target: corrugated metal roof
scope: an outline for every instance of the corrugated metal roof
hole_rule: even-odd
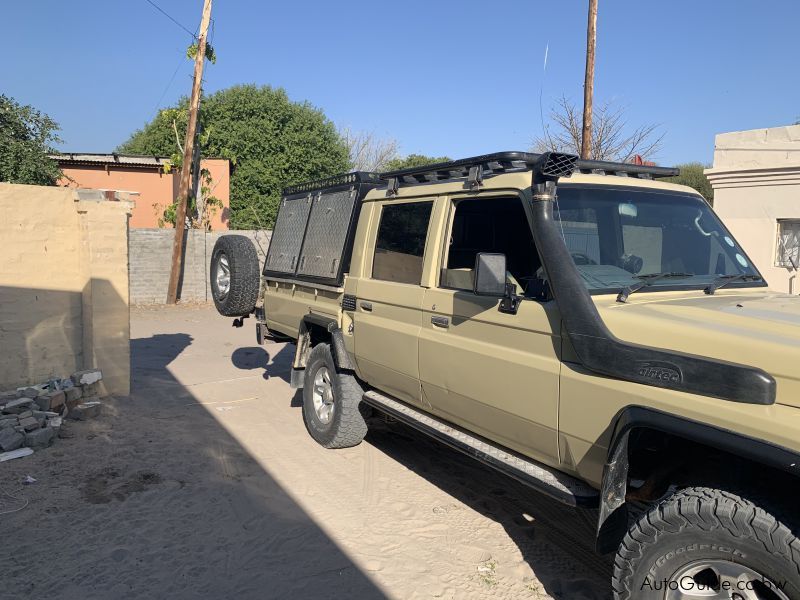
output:
[[[60,163],[110,165],[159,168],[172,163],[169,158],[153,156],[110,153],[112,154],[84,153],[58,153],[49,156]]]

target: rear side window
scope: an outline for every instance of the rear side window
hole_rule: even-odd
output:
[[[382,211],[373,260],[372,278],[376,279],[409,284],[420,284],[421,279],[426,236],[432,208],[432,202],[418,202],[402,204],[385,205]]]

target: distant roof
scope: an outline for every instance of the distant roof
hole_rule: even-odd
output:
[[[69,163],[106,165],[109,164],[146,168],[161,167],[172,164],[169,158],[154,156],[110,153],[112,154],[84,153],[58,153],[49,156],[60,163]]]
[[[105,154],[95,153],[58,153],[49,155],[50,157],[62,164],[74,164],[117,165],[138,168],[159,168],[165,165],[172,165],[170,158],[148,155],[125,154],[115,153]],[[221,160],[217,157],[203,157],[203,160]]]

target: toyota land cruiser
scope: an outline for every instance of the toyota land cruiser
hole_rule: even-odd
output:
[[[597,550],[616,553],[612,586],[616,598],[671,598],[800,599],[800,546],[796,505],[800,457],[800,298],[771,292],[762,276],[707,202],[692,189],[658,181],[675,169],[580,160],[570,155],[507,152],[389,173],[353,173],[286,189],[263,269],[249,240],[233,235],[220,238],[212,255],[211,284],[220,314],[242,318],[254,313],[258,340],[289,339],[296,343],[291,382],[303,391],[303,416],[309,434],[326,449],[357,445],[368,431],[364,414],[372,408],[403,422],[569,505],[598,508]]]

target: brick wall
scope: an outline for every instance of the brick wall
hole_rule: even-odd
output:
[[[130,256],[130,303],[135,304],[160,304],[165,302],[167,291],[174,234],[173,229],[148,229],[131,229],[129,242]],[[235,231],[205,232],[197,230],[191,230],[186,233],[183,277],[180,289],[180,298],[184,301],[211,302],[212,298],[209,282],[210,259],[216,240],[222,235],[238,234],[248,237],[254,241],[262,266],[272,232],[264,231]]]

